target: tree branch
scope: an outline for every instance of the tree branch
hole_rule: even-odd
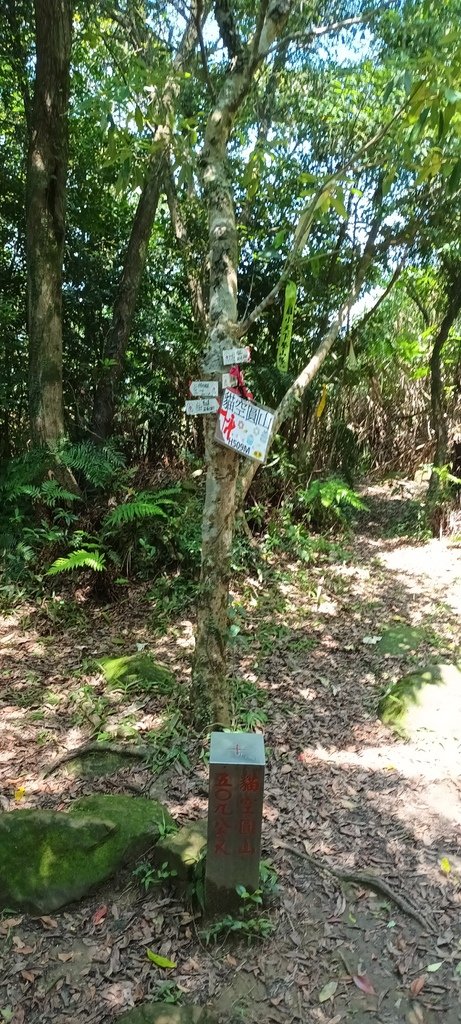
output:
[[[307,387],[317,373],[330,351],[351,309],[358,297],[368,270],[374,256],[376,239],[381,223],[381,219],[378,212],[372,223],[355,278],[353,285],[349,293],[322,339],[314,354],[285,394],[275,412],[273,428],[269,447],[283,422],[293,414]],[[242,504],[258,468],[258,463],[247,460],[239,479],[239,500]]]
[[[404,268],[406,256],[397,266],[386,287],[379,296],[376,301],[356,323],[354,323],[350,332],[349,336],[354,338],[375,313],[388,296],[399,278]]]
[[[242,42],[235,21],[233,12],[228,0],[216,0],[214,11],[222,40],[231,60],[237,60],[242,56],[243,48]]]
[[[283,269],[278,281],[260,303],[250,314],[247,319],[238,323],[235,330],[235,337],[239,339],[248,333],[249,329],[275,300],[281,289],[290,277],[296,257],[305,245],[311,229],[315,212],[321,198],[330,188],[334,182],[348,171],[370,148],[378,143],[387,133],[413,99],[424,83],[420,82],[411,95],[399,108],[388,123],[382,128],[346,161],[344,165],[327,177],[314,195],[308,207],[301,214],[295,231],[292,249],[287,258]]]
[[[201,59],[205,80],[209,94],[214,102],[216,95],[209,71],[207,55],[203,35],[203,25],[207,17],[208,11],[204,13],[202,0],[197,0],[197,4],[195,16],[195,23]]]
[[[174,235],[185,258],[185,267],[189,293],[195,318],[202,328],[206,328],[207,322],[203,293],[199,277],[190,269],[189,252],[189,241],[186,226],[178,202],[175,183],[170,162],[164,178],[166,193]]]
[[[280,42],[288,42],[286,43],[298,42],[302,44],[309,45],[314,39],[323,35],[339,32],[354,25],[365,24],[372,19],[387,10],[385,6],[377,9],[364,11],[361,15],[346,18],[326,25],[315,27],[314,25],[307,33],[301,32],[296,32],[284,37]]]

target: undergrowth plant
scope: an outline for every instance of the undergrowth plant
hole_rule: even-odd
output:
[[[143,860],[133,872],[133,875],[138,881],[146,893],[153,887],[164,884],[177,876],[177,871],[170,868],[166,861],[158,867],[154,867],[147,862]]]
[[[331,529],[335,527],[347,525],[350,510],[361,511],[367,508],[359,496],[345,481],[338,477],[331,477],[325,480],[313,480],[306,489],[297,491],[297,503],[303,515],[307,520],[312,528],[318,530]]]
[[[9,462],[0,475],[0,556],[2,563],[0,582],[0,602],[8,604],[27,593],[44,593],[48,577],[79,571],[103,591],[104,586],[96,583],[98,576],[111,584],[125,584],[128,577],[147,578],[161,566],[173,571],[175,566],[196,573],[200,557],[200,503],[195,492],[179,485],[160,489],[138,489],[133,485],[137,467],[128,469],[123,456],[112,443],[100,448],[89,442],[73,444],[65,442],[54,452],[35,450]],[[75,492],[61,485],[56,475],[60,466],[67,468],[76,483]]]
[[[229,913],[214,921],[200,932],[206,943],[216,942],[220,939],[224,942],[231,936],[246,938],[248,942],[256,938],[266,938],[271,935],[275,927],[268,914],[263,911],[263,904],[272,898],[277,892],[278,875],[271,862],[263,860],[260,864],[260,887],[254,891],[250,891],[243,885],[236,885],[236,892],[240,900],[240,904],[234,913]]]

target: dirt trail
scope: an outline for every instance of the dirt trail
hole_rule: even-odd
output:
[[[167,981],[177,983],[184,999],[212,1003],[228,1022],[265,1022],[419,1024],[460,1024],[461,965],[460,749],[429,738],[410,744],[395,740],[376,718],[377,700],[388,682],[432,660],[454,662],[460,658],[461,550],[445,541],[411,542],[394,535],[417,510],[415,489],[404,484],[367,490],[368,512],[361,517],[356,538],[339,553],[309,565],[272,561],[264,578],[249,576],[235,585],[234,604],[242,628],[234,643],[233,667],[247,716],[240,725],[263,718],[268,759],[264,819],[264,853],[276,866],[280,886],[271,911],[275,934],[256,943],[205,947],[190,913],[166,891],[141,894],[128,879],[46,921],[15,915],[11,924],[0,923],[0,1010],[11,1008],[13,1024],[87,1024],[113,1021],[128,1005],[165,993],[165,980],[146,958],[147,945],[179,964]],[[77,622],[47,629],[33,609],[27,622],[16,613],[0,621],[0,651],[5,651],[0,674],[3,739],[0,748],[1,795],[3,810],[15,807],[14,790],[26,788],[21,806],[67,806],[74,796],[94,789],[129,792],[151,783],[151,774],[128,763],[117,774],[97,781],[77,779],[62,771],[44,782],[39,771],[55,754],[78,743],[94,728],[94,716],[103,715],[103,687],[91,660],[101,653],[132,652],[141,643],[170,663],[178,677],[187,680],[192,621],[184,612],[161,637],[145,601],[135,608],[88,615]],[[191,742],[192,770],[174,769],[161,784],[172,812],[185,818],[206,814],[206,769]],[[140,733],[151,727],[160,711],[151,699],[134,694],[128,703],[110,709],[113,717],[135,722]],[[386,627],[403,625],[414,631],[405,649],[383,655],[376,640]],[[329,868],[350,875],[375,874],[388,890],[342,881]],[[105,919],[94,925],[91,915],[103,904],[109,908]],[[409,915],[409,907],[429,922],[426,929]]]

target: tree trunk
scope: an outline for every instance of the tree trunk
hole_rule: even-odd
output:
[[[433,469],[429,484],[428,495],[429,501],[435,501],[440,488],[440,475],[435,471],[448,463],[448,437],[447,418],[443,387],[442,362],[442,352],[451,328],[461,309],[461,282],[456,282],[452,286],[448,307],[433,345],[430,362],[431,390],[431,424],[435,440],[435,448],[433,462]]]
[[[27,300],[28,308],[29,354],[29,403],[32,444],[54,447],[64,436],[64,421],[62,387],[62,270],[64,245],[66,185],[68,157],[68,102],[69,98],[72,18],[71,0],[35,0],[36,52],[36,69],[27,166],[26,201]]]
[[[169,171],[170,124],[169,117],[178,86],[172,76],[166,84],[162,99],[162,117],[164,124],[156,130],[155,140],[161,144],[150,160],[143,189],[137,207],[126,252],[117,296],[114,306],[111,326],[103,357],[109,362],[102,372],[95,389],[90,430],[96,442],[104,441],[112,434],[116,408],[117,386],[123,373],[125,356],[127,350],[143,273],[145,267],[150,239],[160,197],[165,188],[165,179]],[[197,5],[193,3],[191,15],[173,64],[173,75],[192,55],[197,39]]]
[[[235,116],[250,89],[254,75],[285,22],[289,11],[289,3],[284,0],[273,0],[268,4],[261,0],[257,32],[243,57],[234,22],[229,20],[227,3],[221,6],[223,17],[219,18],[219,2],[217,18],[233,64],[208,120],[201,162],[203,187],[208,213],[210,257],[209,325],[207,353],[202,368],[205,377],[219,379],[223,371],[222,350],[235,344],[237,317],[237,280],[238,244],[231,182],[228,176],[227,147]],[[233,451],[217,444],[214,438],[216,418],[208,415],[205,428],[206,492],[202,526],[202,556],[195,655],[192,676],[191,703],[192,717],[197,728],[223,728],[230,725],[230,696],[226,670],[230,561],[236,511],[236,486],[239,458]]]
[[[163,184],[163,180],[168,164],[166,151],[164,149],[160,154],[156,153],[150,163],[145,183],[138,204],[125,256],[121,278],[113,312],[112,322],[103,356],[109,363],[103,370],[95,389],[93,408],[90,430],[94,440],[101,443],[113,433],[113,425],[116,408],[116,389],[124,367],[124,360],[128,344],[152,229]]]

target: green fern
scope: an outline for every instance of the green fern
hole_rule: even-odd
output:
[[[79,568],[90,568],[95,571],[103,571],[105,567],[105,555],[97,551],[91,551],[83,549],[71,552],[68,556],[56,559],[47,571],[46,575],[54,575]]]
[[[177,488],[158,492],[140,492],[134,500],[119,505],[110,511],[105,518],[103,524],[103,530],[116,528],[140,519],[156,517],[168,518],[167,513],[161,506],[176,505]]]
[[[96,487],[104,487],[109,483],[116,473],[125,467],[125,460],[123,455],[111,444],[99,447],[88,441],[77,444],[67,442],[57,448],[55,452],[56,458],[70,470],[82,473],[88,482]]]

